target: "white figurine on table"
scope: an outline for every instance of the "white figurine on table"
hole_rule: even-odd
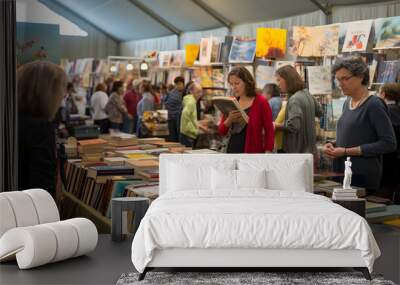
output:
[[[352,189],[351,186],[352,174],[351,165],[352,167],[352,162],[350,161],[350,157],[347,157],[347,159],[345,162],[345,167],[343,183],[343,189]]]

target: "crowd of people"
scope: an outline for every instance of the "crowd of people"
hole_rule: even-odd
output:
[[[338,59],[332,68],[332,74],[347,99],[343,107],[343,112],[338,122],[336,140],[324,144],[323,151],[326,156],[334,159],[334,170],[343,172],[344,160],[350,155],[353,163],[353,176],[352,185],[364,187],[371,193],[383,188],[394,189],[400,185],[400,150],[399,146],[400,132],[400,84],[396,83],[384,84],[375,96],[369,94],[369,68],[360,57]],[[240,107],[248,116],[248,122],[243,122],[243,114],[239,111],[232,111],[226,116],[222,116],[217,131],[226,140],[226,153],[316,153],[316,118],[324,115],[321,106],[309,92],[304,82],[294,67],[288,65],[279,68],[276,72],[276,84],[267,84],[263,90],[256,89],[254,77],[246,68],[239,66],[232,68],[227,77],[229,86]],[[48,62],[40,61],[24,65],[18,71],[18,94],[19,106],[19,121],[20,185],[24,188],[43,187],[50,190],[55,188],[53,184],[55,175],[55,146],[53,121],[57,113],[61,115],[62,120],[68,120],[68,116],[78,112],[73,95],[73,88],[62,69]],[[185,82],[183,77],[179,76],[174,79],[174,84],[170,86],[163,84],[153,87],[150,81],[137,79],[126,82],[108,79],[96,86],[89,102],[94,123],[99,126],[101,133],[107,133],[113,130],[134,133],[139,137],[144,137],[142,119],[145,112],[162,108],[168,110],[169,141],[179,142],[188,147],[195,147],[200,130],[207,131],[207,126],[203,126],[200,122],[199,102],[203,95],[202,86],[194,82]]]

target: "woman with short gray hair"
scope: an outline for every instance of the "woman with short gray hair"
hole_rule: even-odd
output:
[[[335,159],[334,164],[334,170],[342,172],[344,169],[344,162],[346,157],[350,156],[352,161],[352,185],[367,188],[369,194],[379,188],[382,171],[382,154],[391,152],[396,149],[396,141],[393,129],[389,117],[387,107],[383,101],[376,96],[370,96],[368,89],[369,79],[369,72],[368,67],[364,61],[359,57],[351,57],[349,58],[341,58],[336,61],[332,68],[332,72],[335,78],[343,92],[348,97],[344,104],[342,114],[337,123],[337,129],[336,142],[328,142],[324,147],[324,153],[329,157]]]

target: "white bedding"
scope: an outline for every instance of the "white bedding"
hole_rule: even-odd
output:
[[[358,215],[332,202],[328,198],[310,193],[295,191],[271,191],[264,189],[248,189],[234,192],[219,192],[220,197],[208,196],[204,193],[200,197],[197,191],[188,191],[177,193],[166,193],[153,202],[141,223],[132,243],[132,261],[136,269],[141,273],[152,258],[155,249],[175,248],[267,248],[280,249],[284,248],[293,249],[356,249],[361,251],[361,255],[370,271],[376,258],[380,256],[380,251],[366,221]]]

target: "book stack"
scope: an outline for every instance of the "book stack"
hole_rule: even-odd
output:
[[[358,199],[357,194],[357,190],[355,189],[350,189],[334,188],[332,196],[333,201],[334,200],[351,200]]]
[[[118,165],[121,166],[125,164],[125,161],[128,159],[124,157],[105,157],[104,159],[104,163],[107,163],[105,164],[114,166]]]
[[[132,166],[135,170],[135,174],[140,178],[146,181],[158,181],[159,179],[159,161],[156,159],[130,159],[126,161],[126,165]]]
[[[120,147],[133,146],[138,144],[137,138],[135,135],[123,133],[118,133],[111,135],[109,139],[109,144],[112,146],[116,147]]]
[[[78,143],[78,150],[80,155],[82,159],[82,163],[89,163],[102,161],[104,157],[104,152],[106,145],[107,147],[107,143],[105,140],[101,139],[91,139],[87,140],[80,140]]]
[[[152,137],[150,138],[139,138],[138,141],[139,144],[149,144],[158,145],[156,144],[161,143],[165,142],[165,139],[164,138]]]
[[[67,158],[71,158],[70,159],[74,158],[78,158],[78,150],[77,141],[74,137],[70,137],[69,139],[68,137],[67,143],[64,144],[64,147]]]
[[[132,176],[133,179],[134,171],[133,167],[129,166],[119,165],[107,165],[105,166],[96,166],[88,167],[87,172],[87,177],[92,178],[98,183],[104,183],[112,176]]]

